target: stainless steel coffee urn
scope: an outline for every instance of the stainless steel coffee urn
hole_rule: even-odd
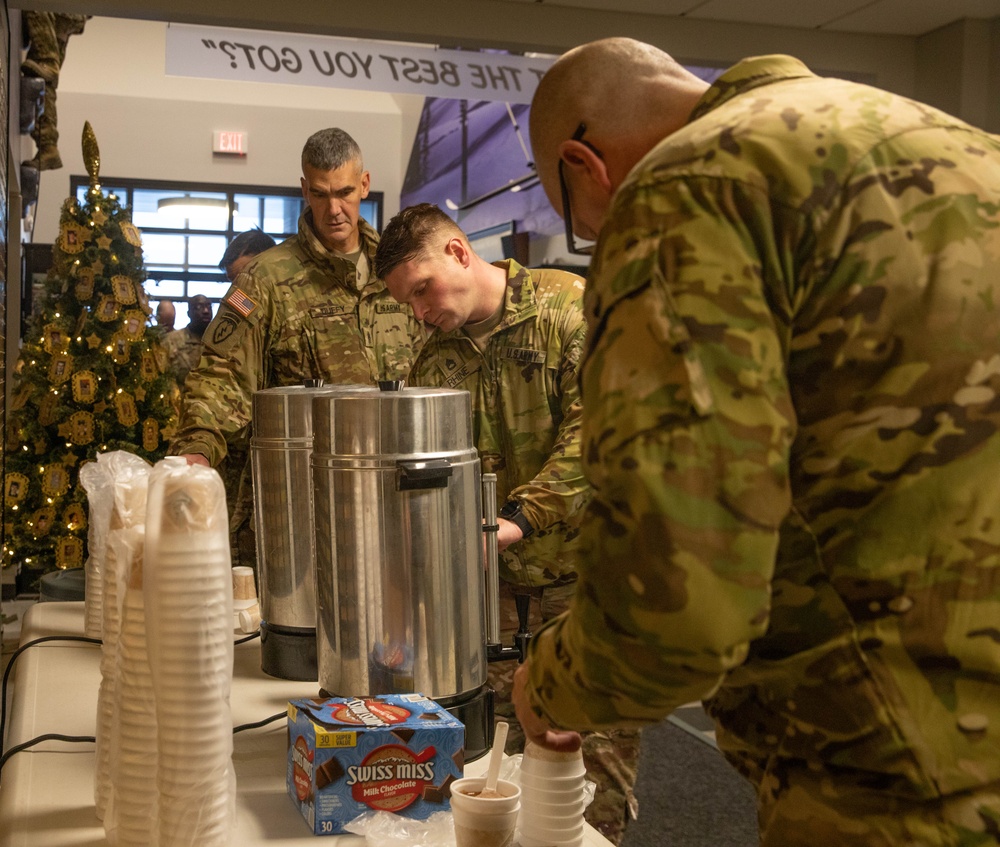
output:
[[[317,656],[319,682],[323,695],[356,696],[421,691],[440,702],[466,724],[466,757],[471,759],[489,749],[493,723],[492,691],[487,686],[484,610],[483,547],[480,466],[473,439],[470,397],[466,391],[401,387],[397,384],[343,394],[319,394],[313,400],[313,452],[318,600]]]
[[[285,386],[256,391],[253,397],[251,452],[261,628],[261,666],[265,673],[279,678],[317,681],[316,626],[316,605],[312,479],[310,463],[313,442],[312,401],[316,395],[364,390],[365,386],[315,386]]]

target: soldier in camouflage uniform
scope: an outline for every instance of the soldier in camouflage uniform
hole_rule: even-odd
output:
[[[761,840],[764,845],[969,846],[1000,843],[1000,158],[1000,140],[928,106],[851,82],[816,77],[796,59],[777,55],[744,60],[707,86],[654,47],[611,38],[572,50],[551,68],[536,90],[531,123],[533,149],[546,195],[580,237],[600,235],[585,298],[589,337],[582,372],[584,467],[595,494],[582,523],[586,554],[570,611],[538,632],[515,679],[515,702],[528,735],[550,745],[574,745],[574,737],[551,729],[638,725],[660,720],[677,706],[703,697],[718,726],[718,746],[757,789]]]
[[[188,309],[189,325],[169,333],[164,338],[162,344],[168,358],[168,366],[182,390],[188,373],[198,364],[201,355],[204,332],[212,320],[212,304],[205,295],[194,295],[189,302]]]
[[[244,430],[238,437],[227,439],[227,455],[216,467],[223,481],[227,499],[230,521],[235,517],[241,485],[245,485],[248,493],[252,491],[252,471],[249,465],[249,452],[248,433]],[[229,244],[218,265],[231,283],[251,263],[256,256],[276,245],[274,239],[256,227],[236,235]],[[241,507],[241,518],[231,537],[231,546],[234,553],[234,560],[244,564],[255,564],[256,555],[252,521],[244,517],[252,508],[252,499]]]
[[[474,436],[484,472],[496,473],[500,509],[498,540],[501,587],[501,637],[509,645],[518,627],[514,595],[528,596],[532,629],[565,610],[576,584],[578,530],[575,520],[590,495],[580,466],[580,408],[577,373],[585,332],[581,303],[584,280],[561,270],[528,270],[512,260],[490,264],[475,253],[461,229],[435,205],[420,204],[401,211],[385,228],[376,254],[375,269],[398,302],[410,304],[417,318],[436,327],[416,360],[409,378],[412,384],[469,390],[472,399]],[[597,798],[587,812],[588,820],[618,844],[635,801],[632,793],[638,752],[637,731],[588,733],[583,746],[589,774],[598,784]],[[506,752],[521,752],[524,741],[509,698],[514,662],[491,663],[488,677],[497,694],[497,715],[512,724]]]
[[[68,40],[72,35],[82,33],[89,16],[71,14],[31,11],[25,11],[23,17],[27,46],[27,54],[20,68],[25,75],[41,78],[45,82],[44,107],[31,133],[36,145],[36,154],[29,162],[41,170],[58,169],[63,166],[58,149],[57,102],[57,90],[61,68],[65,58]]]
[[[360,216],[360,201],[368,194],[370,179],[356,142],[342,129],[321,130],[309,138],[302,152],[302,192],[308,206],[300,218],[298,234],[256,257],[236,278],[204,336],[202,360],[186,381],[178,432],[170,446],[171,453],[187,455],[189,461],[216,467],[227,453],[227,441],[246,436],[251,420],[253,392],[267,387],[299,384],[318,377],[331,384],[352,383],[372,384],[379,379],[404,379],[424,334],[409,308],[394,301],[382,282],[370,270],[379,236]],[[242,492],[231,524],[234,531],[251,518],[252,498]],[[254,565],[252,551],[240,551],[243,564]],[[243,492],[249,492],[249,474],[244,473]]]

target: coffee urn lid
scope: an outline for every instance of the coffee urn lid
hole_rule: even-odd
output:
[[[305,385],[278,386],[254,392],[252,400],[252,431],[255,439],[312,439],[312,400],[317,394],[326,393],[334,394],[368,389],[368,386],[348,384],[343,385],[323,384],[321,380],[311,380]]]
[[[325,454],[337,457],[386,457],[464,452],[474,449],[470,395],[468,391],[442,388],[381,386],[349,393],[316,395],[313,400],[313,420],[314,454]]]

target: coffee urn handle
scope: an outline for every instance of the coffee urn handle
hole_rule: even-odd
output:
[[[494,653],[501,648],[499,613],[499,578],[497,533],[499,528],[496,491],[497,487],[497,476],[493,473],[483,473],[482,478],[483,512],[484,523],[483,528],[485,543],[485,616],[488,653]]]

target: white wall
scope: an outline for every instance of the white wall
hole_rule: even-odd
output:
[[[65,167],[44,172],[32,241],[46,244],[57,237],[60,207],[69,193],[69,175],[85,175],[80,142],[84,121],[91,122],[101,150],[101,176],[297,187],[300,175],[299,156],[303,143],[312,132],[328,126],[342,126],[359,142],[372,177],[372,188],[385,194],[387,216],[395,213],[423,98],[409,95],[173,77],[164,75],[166,23],[93,17],[82,34],[70,39],[58,89],[59,150]],[[214,155],[211,151],[214,130],[239,130],[249,134],[249,153],[245,158]]]

